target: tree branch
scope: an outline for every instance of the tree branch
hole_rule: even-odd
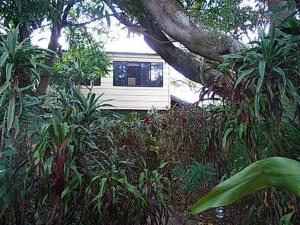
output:
[[[104,1],[110,9],[112,11],[112,15],[117,19],[120,20],[118,21],[132,30],[136,32],[142,33],[143,31],[143,27],[136,24],[134,24],[130,21],[128,21],[124,15],[124,13],[121,13],[117,12],[117,11],[113,5],[110,1],[104,0]],[[115,2],[117,1],[112,1]],[[117,3],[119,3],[118,1]]]
[[[88,21],[80,23],[78,23],[66,22],[66,25],[80,27],[80,26],[84,26],[96,21],[100,20],[106,17],[104,14],[103,16],[97,17]],[[114,14],[110,14],[107,16],[114,16]]]
[[[205,86],[210,86],[214,82],[216,78],[222,75],[218,70],[214,69],[214,66],[206,63],[204,59],[180,48],[175,46],[163,32],[157,26],[155,22],[150,20],[144,17],[139,19],[140,24],[145,28],[145,31],[143,32],[146,43],[166,61],[170,65],[179,72],[187,78],[193,81],[201,84]]]
[[[67,16],[68,17],[70,11],[75,4],[79,2],[78,0],[72,0],[74,1],[70,1],[65,8],[62,16],[62,21],[63,25],[67,20]]]
[[[158,23],[163,31],[171,37],[180,42],[193,53],[197,54],[209,59],[217,61],[222,61],[222,55],[227,53],[231,53],[235,52],[239,50],[239,43],[235,40],[220,32],[202,24],[194,18],[190,17],[181,5],[175,0],[141,0],[144,7],[150,14],[154,20]]]

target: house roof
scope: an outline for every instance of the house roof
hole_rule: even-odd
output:
[[[173,95],[171,95],[171,105],[173,106],[177,106],[175,105],[180,106],[187,106],[193,104],[189,102],[188,102]]]
[[[154,53],[150,53],[136,52],[127,52],[111,51],[106,51],[107,54],[111,54],[126,55],[143,55],[156,56],[160,57],[158,54]]]

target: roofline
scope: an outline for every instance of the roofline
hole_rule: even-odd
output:
[[[128,55],[143,55],[156,56],[161,57],[156,53],[150,53],[134,52],[118,52],[110,51],[106,51],[107,54],[113,54]]]
[[[171,101],[174,101],[182,105],[190,105],[194,103],[189,102],[178,97],[176,97],[176,96],[171,94]]]

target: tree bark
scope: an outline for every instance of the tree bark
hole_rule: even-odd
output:
[[[141,0],[144,7],[152,16],[155,20],[160,26],[163,31],[171,37],[183,44],[189,50],[194,53],[209,59],[217,61],[222,61],[222,55],[228,53],[233,53],[239,51],[240,47],[237,41],[218,31],[201,23],[192,17],[190,17],[181,5],[175,0]]]
[[[154,21],[148,18],[139,18],[139,22],[145,29],[144,33],[143,31],[145,42],[170,65],[180,73],[184,76],[192,81],[202,84],[204,86],[209,86],[215,81],[217,77],[223,75],[211,65],[205,62],[205,59],[180,48],[175,46],[163,32],[157,26]]]
[[[51,30],[50,43],[49,41],[48,49],[52,51],[49,55],[47,60],[46,63],[46,65],[50,68],[42,73],[39,85],[37,89],[37,95],[41,95],[46,94],[49,83],[49,81],[51,73],[50,69],[52,68],[55,58],[57,50],[59,46],[58,40],[61,34],[61,28],[62,30],[61,24],[54,24]]]

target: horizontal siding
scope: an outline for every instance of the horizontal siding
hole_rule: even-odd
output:
[[[131,109],[144,110],[148,110],[154,107],[155,108],[159,110],[165,110],[169,109],[169,105],[165,104],[165,102],[117,102],[111,103],[109,102],[107,103],[113,105],[113,107],[107,107],[105,108],[114,109]]]
[[[161,87],[154,87],[138,86],[114,86],[110,83],[102,83],[101,86],[94,86],[93,89],[98,91],[99,90],[103,89],[104,90],[110,88],[111,90],[111,88],[123,90],[155,90],[162,90],[167,89],[168,91],[168,87],[167,82],[169,81],[163,81],[164,85]]]
[[[167,81],[164,81],[164,85],[159,87],[155,87],[139,86],[114,86],[109,83],[101,84],[101,86],[94,86],[93,89],[97,90],[97,91],[102,89],[104,90],[110,88],[111,90],[111,88],[123,90],[154,90],[161,90],[168,89]]]
[[[168,99],[168,95],[151,96],[147,95],[143,96],[137,95],[113,95],[109,94],[105,95],[105,93],[101,98],[106,100],[108,99],[113,101],[111,102],[121,101],[138,102],[143,102],[147,101],[152,102],[166,102]]]
[[[154,107],[159,110],[166,110],[170,108],[170,98],[168,90],[155,90],[151,89],[141,90],[135,91],[131,89],[108,89],[105,91],[98,89],[96,92],[95,90],[92,92],[98,94],[96,95],[105,94],[101,98],[101,100],[110,100],[106,103],[110,104],[118,109],[148,110]],[[89,93],[87,89],[82,90],[84,94]],[[111,107],[106,107],[109,108]]]
[[[148,88],[136,87],[120,88],[116,87],[113,87],[109,88],[95,88],[93,89],[93,93],[100,94],[104,93],[105,95],[124,96],[128,96],[132,95],[137,96],[137,95],[144,96],[162,96],[167,95],[169,94],[169,90],[165,88],[166,89],[160,88]],[[88,94],[89,92],[89,90],[84,88],[82,89],[81,89],[84,94]]]

